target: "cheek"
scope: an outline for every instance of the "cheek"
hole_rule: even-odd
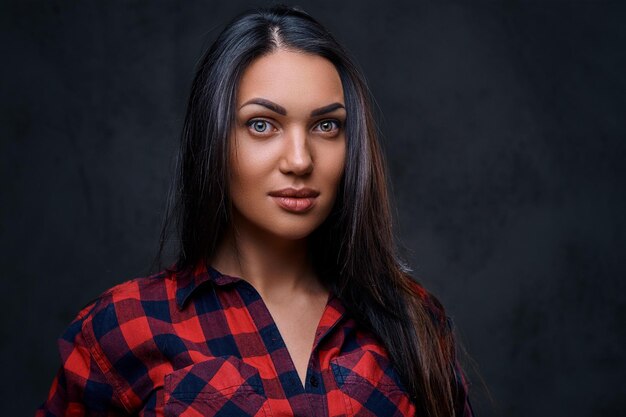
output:
[[[254,188],[255,171],[254,164],[250,160],[244,149],[237,147],[235,143],[233,149],[231,150],[229,163],[230,165],[230,176],[229,191],[235,205],[239,205],[245,200],[246,200],[250,190]]]
[[[272,168],[271,155],[261,147],[256,147],[246,143],[239,143],[235,142],[230,154],[231,180],[231,192],[243,192],[257,188],[259,184],[267,173]]]
[[[328,170],[329,174],[328,177],[334,184],[336,188],[345,170],[345,157],[346,153],[345,142],[344,145],[332,153],[332,158],[329,159],[329,166]]]

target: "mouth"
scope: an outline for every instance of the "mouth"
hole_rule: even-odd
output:
[[[303,213],[309,211],[315,204],[316,200],[319,195],[319,191],[308,188],[295,189],[293,188],[286,188],[284,189],[270,192],[269,194],[280,207],[287,211],[294,213]]]

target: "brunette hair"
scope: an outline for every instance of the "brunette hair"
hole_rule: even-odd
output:
[[[396,255],[383,157],[378,141],[368,88],[360,71],[343,48],[323,26],[303,11],[292,7],[277,6],[249,11],[240,15],[227,25],[200,61],[192,84],[177,163],[178,173],[161,237],[158,259],[162,258],[171,228],[175,226],[178,242],[176,269],[182,271],[192,268],[200,261],[210,262],[231,218],[231,203],[229,194],[228,137],[234,121],[237,87],[243,72],[254,60],[279,48],[299,51],[324,57],[334,64],[342,82],[347,116],[345,126],[347,152],[344,172],[333,208],[328,218],[310,237],[310,251],[318,275],[342,301],[352,316],[382,341],[406,390],[416,405],[419,416],[454,417],[459,385],[455,377],[455,361],[454,342],[441,305],[411,278]],[[441,313],[433,315],[433,307]]]

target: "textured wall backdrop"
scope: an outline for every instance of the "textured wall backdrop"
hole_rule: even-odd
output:
[[[324,23],[348,47],[364,69],[377,102],[398,215],[398,230],[415,274],[444,302],[494,401],[487,402],[476,377],[472,389],[479,416],[616,416],[626,409],[624,387],[626,328],[625,193],[626,161],[626,9],[622,2],[443,2],[300,1],[300,5]],[[245,8],[262,2],[138,1],[83,2],[5,1],[0,7],[1,57],[0,141],[2,306],[0,340],[2,416],[30,416],[45,396],[58,364],[56,338],[83,305],[113,284],[146,273],[155,251],[173,159],[195,62],[226,21]]]

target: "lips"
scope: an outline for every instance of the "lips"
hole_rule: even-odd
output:
[[[292,213],[303,213],[309,210],[314,206],[316,199],[319,196],[320,192],[309,188],[293,189],[295,188],[287,188],[270,192],[269,194],[280,207]]]
[[[300,198],[314,198],[321,194],[317,191],[310,188],[303,188],[299,189],[289,188],[284,189],[270,192],[269,195],[275,197]]]

